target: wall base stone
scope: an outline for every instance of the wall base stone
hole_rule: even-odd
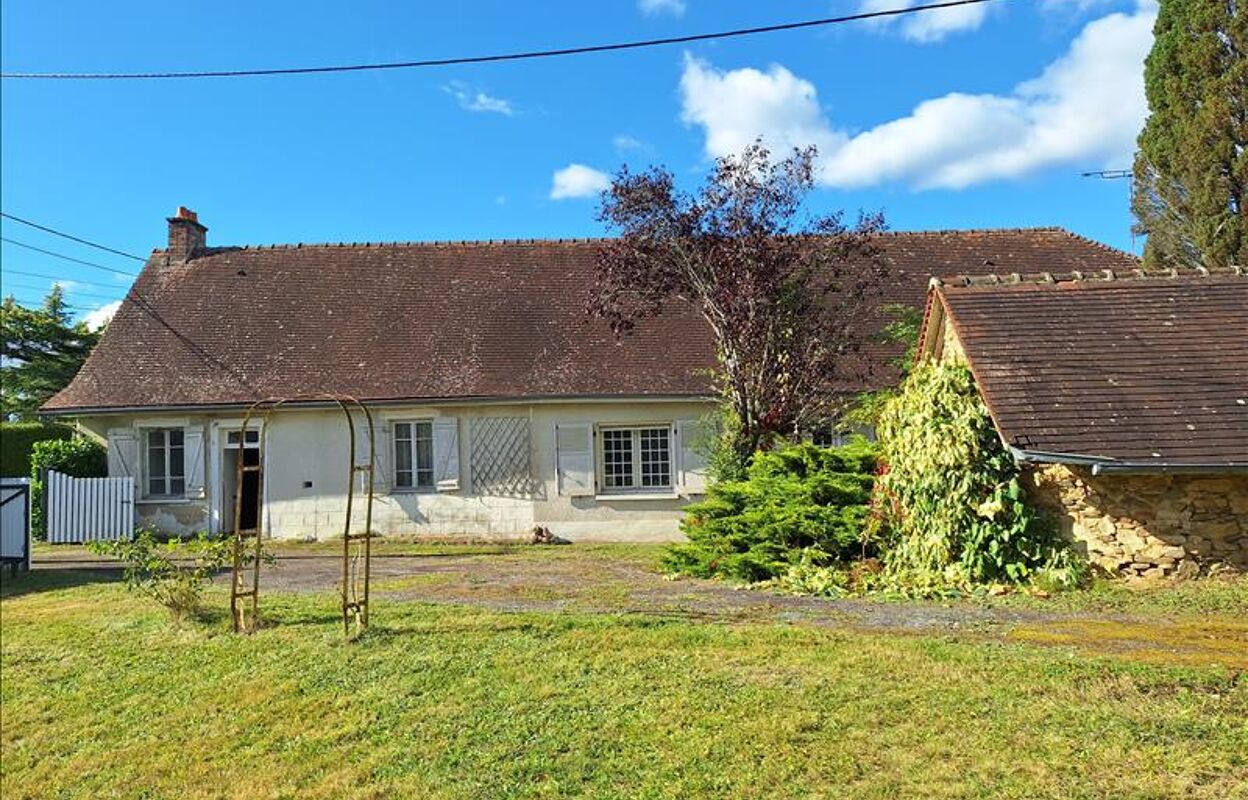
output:
[[[1061,465],[1048,465],[1028,470],[1028,493],[1034,503],[1057,516],[1064,535],[1085,551],[1091,563],[1107,572],[1142,577],[1191,576],[1218,566],[1248,571],[1248,475],[1092,475],[1089,468]]]

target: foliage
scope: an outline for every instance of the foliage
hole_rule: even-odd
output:
[[[56,424],[45,424],[38,422],[0,422],[0,476],[9,477],[28,477],[31,473],[31,462],[32,448],[36,442],[52,439],[68,439],[74,436],[74,430],[71,426]]]
[[[904,349],[891,363],[897,368],[901,380],[905,379],[915,362],[923,323],[923,312],[915,307],[903,304],[887,304],[881,309],[891,318],[876,336],[878,342],[891,345],[901,344]],[[897,395],[897,389],[889,387],[860,393],[841,417],[842,421],[851,425],[875,427],[879,417],[888,401]]]
[[[737,424],[730,430],[741,462],[748,461],[756,451],[824,419],[849,371],[866,369],[865,360],[848,358],[864,341],[863,327],[854,322],[865,296],[877,294],[885,268],[871,239],[884,227],[880,215],[862,216],[852,229],[838,215],[809,218],[801,215],[803,200],[813,187],[815,149],[798,150],[777,161],[759,141],[737,156],[718,159],[701,190],[694,195],[676,189],[673,173],[658,167],[636,175],[623,167],[604,196],[598,218],[619,235],[601,246],[590,311],[608,320],[617,335],[627,334],[640,321],[657,315],[674,304],[688,304],[707,321],[716,343],[718,367],[713,378]]]
[[[204,532],[184,542],[176,539],[160,542],[155,532],[149,529],[140,529],[131,540],[99,541],[90,543],[89,547],[94,553],[114,556],[124,563],[124,581],[127,589],[155,600],[167,609],[176,622],[200,611],[203,590],[213,577],[229,563],[232,557],[232,540],[227,536],[214,537]]]
[[[32,535],[40,540],[46,539],[46,523],[43,512],[43,470],[49,469],[74,477],[103,477],[107,475],[107,452],[105,447],[97,441],[83,436],[70,439],[47,439],[35,442],[31,449],[30,465],[32,509],[31,515]]]
[[[750,582],[778,578],[796,563],[823,565],[862,553],[862,530],[868,515],[875,455],[870,444],[862,440],[840,448],[820,448],[806,442],[758,454],[748,468],[746,480],[713,482],[704,501],[688,506],[682,529],[689,541],[671,546],[662,561],[668,572],[702,577],[721,576]]]
[[[73,323],[61,287],[57,284],[47,296],[41,308],[31,309],[21,305],[12,297],[5,298],[0,309],[0,337],[3,347],[0,368],[0,418],[8,418],[13,415],[23,418],[32,418],[42,404],[54,394],[69,384],[99,339],[99,333],[88,329],[83,323]]]
[[[1133,209],[1140,230],[1148,235],[1144,261],[1150,266],[1219,266],[1248,263],[1248,31],[1243,4],[1229,0],[1161,0],[1154,31],[1154,44],[1145,66],[1145,88],[1151,113],[1140,136],[1134,171]]]
[[[1044,574],[1046,581],[1063,586],[1080,582],[1088,570],[1059,537],[1051,521],[1038,515],[1025,501],[1017,465],[1001,443],[967,366],[929,361],[916,366],[881,415],[878,429],[885,467],[878,480],[873,525],[883,553],[884,568],[878,587],[915,595],[936,594],[986,583],[1023,583]]]

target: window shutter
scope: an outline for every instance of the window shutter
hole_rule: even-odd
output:
[[[559,494],[567,496],[586,496],[595,494],[594,456],[593,446],[594,438],[593,426],[588,423],[557,424],[555,428],[556,450],[556,473]]]
[[[680,458],[681,482],[684,493],[688,495],[706,493],[705,459],[697,446],[698,423],[691,421],[677,421],[676,428]]]
[[[109,429],[107,436],[108,440],[107,457],[109,477],[130,477],[135,479],[139,478],[138,447],[138,439],[137,432],[133,429]]]
[[[204,477],[204,436],[202,426],[192,426],[184,429],[183,435],[185,460],[185,493],[188,498],[202,498],[205,492]]]
[[[390,422],[383,423],[377,422],[375,430],[374,493],[383,493],[389,491],[391,484],[389,469],[395,445],[393,438],[393,426]],[[364,443],[360,459],[360,464],[368,464],[367,431],[366,426],[363,433]]]
[[[438,491],[458,491],[460,487],[460,477],[458,431],[458,418],[436,419],[432,422],[433,443],[434,473],[435,485]]]

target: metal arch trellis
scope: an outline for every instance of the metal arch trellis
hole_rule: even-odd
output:
[[[258,623],[258,598],[262,552],[263,488],[267,429],[273,412],[287,403],[319,401],[335,403],[345,416],[349,436],[348,453],[349,471],[343,532],[341,605],[344,634],[350,635],[352,618],[359,633],[369,625],[369,585],[371,561],[371,529],[376,461],[374,420],[368,408],[353,396],[330,394],[312,394],[285,397],[272,397],[256,401],[247,408],[239,433],[234,507],[233,570],[231,589],[231,611],[234,632],[252,632]],[[241,522],[244,492],[244,475],[250,472],[257,473],[255,527],[243,530]],[[357,473],[366,477],[366,509],[363,533],[352,533],[352,515]],[[256,465],[246,465],[244,455],[249,424],[258,415],[262,415],[257,445],[258,457]],[[366,464],[357,463],[355,410],[362,415],[367,424],[368,459]],[[248,539],[253,542],[250,560],[244,556]]]

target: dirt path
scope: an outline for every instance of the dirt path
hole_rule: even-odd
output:
[[[1162,662],[1221,663],[1248,669],[1248,625],[1222,620],[1175,620],[1141,615],[1010,608],[969,603],[887,602],[872,600],[800,597],[740,589],[714,581],[665,579],[654,567],[654,549],[578,545],[570,547],[518,547],[466,552],[405,554],[392,552],[374,556],[372,590],[374,599],[475,606],[501,611],[567,612],[650,615],[720,623],[777,621],[866,630],[932,634],[959,634],[1017,640]],[[324,550],[281,549],[275,564],[263,567],[262,592],[334,593],[341,578],[341,560]],[[115,564],[78,553],[44,555],[36,561],[36,570],[67,569],[118,572]]]

